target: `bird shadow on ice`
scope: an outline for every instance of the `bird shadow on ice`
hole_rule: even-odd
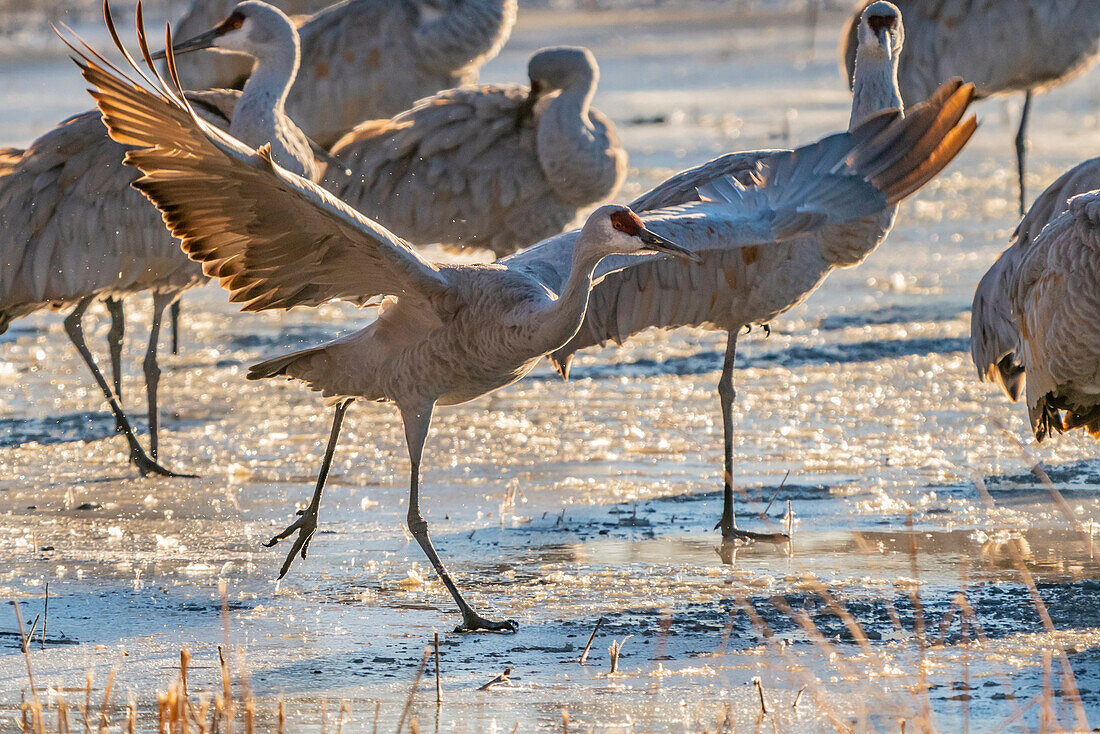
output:
[[[940,323],[955,321],[969,314],[969,307],[961,308],[956,304],[933,302],[922,302],[913,304],[893,304],[870,310],[862,310],[825,316],[817,322],[816,328],[823,331],[831,331],[868,326],[878,326],[929,322]]]
[[[810,346],[793,346],[774,351],[748,352],[738,360],[739,367],[782,367],[793,368],[801,366],[855,363],[918,356],[964,352],[969,350],[969,338],[919,338],[903,340],[871,340],[853,343]],[[630,377],[648,377],[662,375],[693,375],[714,373],[722,368],[725,352],[714,350],[683,357],[675,357],[663,360],[643,359],[619,363],[575,366],[571,373],[570,380]],[[555,373],[545,373],[528,378],[536,380],[560,380]]]
[[[43,418],[0,418],[0,447],[7,448],[16,447],[32,442],[44,445],[49,445],[82,441],[89,442],[110,438],[116,435],[114,420],[110,412],[81,412]],[[135,431],[144,431],[146,427],[138,422],[132,422]]]
[[[114,438],[117,434],[113,417],[109,411],[97,412],[82,412],[42,418],[0,418],[0,448],[14,448],[31,442],[43,445],[52,445],[79,442],[91,442]],[[188,428],[207,424],[216,420],[231,409],[212,405],[202,417],[183,418],[164,410],[161,415],[162,435]],[[148,434],[148,426],[144,409],[130,411],[127,416],[136,435],[141,436]]]
[[[13,343],[23,338],[34,338],[46,333],[47,329],[45,326],[39,326],[26,324],[21,322],[17,322],[9,327],[7,331],[0,335],[0,345]]]
[[[1070,463],[1053,465],[1043,464],[1043,469],[1052,482],[1057,485],[1060,492],[1100,492],[1100,451],[1098,457],[1091,459],[1084,459]],[[1022,473],[991,475],[984,478],[990,492],[1012,492],[1014,496],[1031,495],[1046,497],[1050,494],[1043,480],[1035,473],[1030,471]]]
[[[193,639],[204,631],[209,632],[217,641],[221,630],[221,601],[215,594],[204,597],[188,595],[194,588],[180,587],[165,590],[161,593],[150,593],[148,589],[136,589],[119,586],[106,590],[74,581],[53,581],[49,598],[47,648],[54,644],[75,645],[112,645],[121,641],[165,633],[169,630],[183,640]],[[11,605],[8,601],[5,620],[0,625],[0,649],[21,649],[20,638]],[[35,618],[43,609],[42,598],[24,598],[19,603],[25,626],[29,628]],[[233,599],[228,602],[230,612],[250,612],[257,602]],[[36,632],[36,641],[42,632],[40,625]]]
[[[321,323],[308,323],[282,327],[278,332],[254,331],[249,333],[229,332],[221,334],[215,341],[225,352],[241,350],[266,354],[292,351],[314,347],[348,333],[351,329],[345,325],[329,325]]]
[[[580,681],[586,673],[597,686],[608,665],[606,650],[608,642],[630,636],[630,643],[623,648],[621,672],[625,678],[646,677],[660,663],[667,669],[714,664],[720,665],[721,655],[756,647],[763,639],[741,605],[750,605],[775,642],[785,640],[792,655],[815,651],[816,645],[791,615],[805,612],[834,648],[857,653],[859,646],[846,621],[816,592],[753,592],[731,590],[718,593],[714,601],[632,606],[618,595],[608,609],[579,599],[576,616],[525,623],[516,635],[442,635],[440,648],[445,678],[452,688],[475,688],[509,665],[516,666],[512,678],[519,685],[548,685],[557,682],[563,672]],[[412,679],[438,617],[451,619],[446,608],[395,620],[408,634],[375,640],[363,650],[322,652],[254,672],[253,683],[259,692],[301,693],[349,683],[349,679],[384,681]],[[967,598],[982,622],[986,640],[997,640],[1039,629],[1042,625],[1025,585],[1010,583],[969,588]],[[911,638],[917,627],[917,608],[907,590],[887,588],[879,598],[845,599],[839,590],[830,590],[857,623],[871,646]],[[1039,591],[1058,629],[1087,629],[1100,624],[1100,582],[1085,581],[1068,584],[1040,584]],[[959,588],[929,584],[922,591],[919,609],[925,628],[945,645],[960,644],[970,635],[953,606]],[[601,618],[586,666],[576,663],[589,637]],[[372,610],[372,625],[393,612],[377,607]],[[325,648],[323,633],[318,647]]]

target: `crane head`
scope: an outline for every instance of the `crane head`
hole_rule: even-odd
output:
[[[703,262],[699,256],[647,228],[643,221],[628,207],[619,205],[606,205],[593,212],[582,229],[576,249],[591,249],[600,255],[664,253],[697,263]]]
[[[584,89],[593,88],[598,77],[598,65],[592,53],[584,47],[558,46],[541,49],[531,56],[528,65],[528,74],[530,81],[530,92],[517,114],[517,128],[523,125],[532,115],[539,100],[544,96],[575,87]]]
[[[900,10],[892,3],[885,0],[880,0],[869,5],[862,12],[858,34],[858,48],[860,53],[882,53],[891,62],[897,59],[904,42],[904,29]]]
[[[258,0],[245,0],[236,5],[230,15],[212,29],[191,38],[173,44],[173,54],[178,55],[205,49],[214,49],[260,57],[270,49],[276,52],[284,51],[299,44],[296,28],[291,20],[281,10]],[[153,60],[165,58],[165,52],[161,51],[153,54]]]

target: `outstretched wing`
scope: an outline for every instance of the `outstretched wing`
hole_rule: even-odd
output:
[[[778,151],[768,166],[755,166],[739,179],[727,174],[698,187],[689,203],[640,213],[647,227],[708,259],[749,246],[784,242],[810,233],[829,223],[843,222],[881,210],[887,206],[886,196],[863,178],[847,172],[829,173],[830,169],[841,164],[854,146],[853,137],[848,133],[836,135],[797,151]],[[578,231],[573,231],[547,240],[501,261],[511,269],[518,269],[542,281],[550,290],[559,291],[568,276]],[[616,283],[637,275],[647,283],[659,274],[662,282],[672,283],[676,278],[659,271],[691,271],[708,268],[706,264],[691,266],[658,254],[641,256],[624,255],[605,257],[595,269],[595,298],[604,287],[599,281],[611,275]],[[696,275],[682,282],[685,293],[698,287]],[[602,316],[591,308],[587,320],[599,320]]]
[[[780,150],[760,150],[756,151],[727,153],[698,166],[681,172],[671,177],[630,203],[630,208],[636,212],[650,211],[679,205],[699,200],[697,190],[711,182],[729,176],[734,178],[744,185],[750,184],[752,174],[759,163],[767,161],[775,155],[790,151]]]
[[[138,35],[148,75],[137,65],[118,38],[105,0],[105,17],[117,46],[146,85],[139,83],[84,44],[85,51],[73,47],[76,62],[89,83],[112,138],[133,148],[124,160],[145,174],[134,183],[161,211],[170,231],[182,240],[183,250],[221,284],[246,311],[319,304],[334,298],[362,302],[378,296],[429,298],[447,288],[447,280],[436,267],[413,252],[407,243],[306,180],[277,166],[265,148],[256,151],[199,119],[181,93],[172,55],[168,57],[173,83],[170,87],[156,74],[143,33]],[[169,30],[165,48],[172,48]]]
[[[812,268],[805,282],[773,284],[767,279],[782,271],[791,251],[769,246],[807,236],[835,237],[834,231],[897,203],[934,177],[962,149],[977,127],[974,118],[962,119],[973,97],[973,87],[951,81],[903,120],[897,111],[881,111],[851,132],[835,135],[792,152],[778,152],[756,172],[760,182],[748,189],[731,178],[721,179],[701,188],[699,198],[707,201],[642,215],[649,228],[702,255],[703,264],[687,264],[667,258],[607,259],[596,272],[607,276],[593,288],[584,322],[574,339],[551,355],[564,375],[575,351],[611,340],[620,342],[645,329],[723,323],[732,318],[732,311],[755,288],[783,288],[788,307],[811,292],[820,279]],[[561,279],[570,257],[569,244],[564,235],[505,261],[512,267],[520,266],[537,277]]]

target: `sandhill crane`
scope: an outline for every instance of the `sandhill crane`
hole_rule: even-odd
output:
[[[172,87],[159,83],[152,92],[79,51],[78,62],[117,141],[137,147],[125,159],[145,174],[136,184],[165,214],[165,220],[186,251],[248,311],[316,305],[332,299],[384,299],[377,320],[364,329],[329,344],[269,360],[250,368],[252,380],[284,375],[303,380],[337,408],[310,508],[271,543],[299,534],[280,572],[284,574],[298,553],[304,555],[317,524],[317,510],[345,411],[357,399],[393,402],[402,414],[411,463],[408,526],[462,612],[461,630],[515,630],[514,622],[487,620],[466,603],[433,547],[417,502],[423,449],[434,407],[468,401],[523,378],[547,352],[568,341],[583,322],[592,282],[648,251],[663,252],[699,262],[699,257],[654,230],[697,238],[704,245],[726,249],[809,236],[817,229],[881,210],[926,182],[958,151],[974,124],[958,127],[942,113],[958,109],[959,95],[941,94],[908,121],[892,110],[873,117],[855,130],[770,160],[769,167],[758,169],[759,189],[750,192],[732,179],[715,180],[700,193],[703,201],[641,220],[627,207],[609,205],[595,211],[580,231],[545,242],[537,254],[506,265],[436,265],[422,258],[403,240],[314,185],[274,164],[265,148],[254,150],[203,122],[188,107],[174,73]],[[725,237],[700,236],[719,230]]]
[[[255,61],[251,56],[210,49],[178,56],[178,69],[185,87],[189,89],[241,88],[252,70]],[[175,27],[177,38],[188,38],[214,26],[228,16],[239,0],[195,0]],[[270,0],[269,4],[280,9],[296,22],[304,22],[309,15],[332,4],[334,0]],[[173,354],[179,353],[179,321],[181,300],[177,299],[170,305],[171,349]],[[106,303],[112,311],[112,329],[122,330],[121,304],[107,298]],[[116,379],[116,392],[120,389]]]
[[[476,83],[481,65],[496,56],[510,35],[517,15],[517,0],[284,0],[276,2],[290,13],[321,9],[301,23],[302,68],[287,105],[290,115],[311,138],[328,148],[361,121],[388,118],[412,107],[418,100],[443,90]],[[179,72],[186,87],[230,87],[240,85],[252,65],[248,58],[211,58],[214,54],[200,54],[193,65],[181,58]],[[196,0],[176,35],[202,28],[221,17],[228,0]]]
[[[907,103],[922,99],[945,80],[958,76],[976,85],[978,99],[1023,91],[1024,99],[1016,140],[1019,210],[1022,216],[1027,202],[1025,182],[1027,142],[1026,131],[1034,94],[1062,83],[1087,70],[1100,56],[1100,3],[1095,0],[894,0],[906,20],[906,52],[898,72],[902,96]],[[853,77],[858,19],[870,0],[863,1],[848,23],[842,41],[842,54],[850,82]]]
[[[416,101],[441,90],[476,83],[480,67],[497,54],[509,36],[516,19],[517,0],[451,0],[442,6],[433,1],[413,0],[353,0],[334,4],[304,22],[301,28],[302,67],[287,104],[291,116],[310,137],[327,147],[362,121],[389,117],[411,108]],[[232,54],[210,67],[205,57],[192,67],[180,69],[184,82],[193,87],[237,85],[252,63],[245,56],[231,61]],[[202,28],[201,19],[217,18],[209,9],[224,4],[225,0],[212,3],[197,1],[186,21]],[[325,0],[281,0],[290,11],[307,12],[311,6],[326,6]],[[173,307],[173,348],[175,352],[177,308]]]
[[[1097,270],[1089,270],[1088,257],[1096,257],[1097,229],[1095,214],[1095,193],[1091,202],[1085,196],[1100,189],[1100,158],[1092,158],[1067,171],[1038,197],[1013,233],[1009,246],[982,278],[976,290],[971,313],[971,353],[980,378],[998,384],[1013,402],[1018,400],[1028,382],[1028,403],[1036,436],[1041,440],[1054,430],[1083,425],[1081,403],[1070,404],[1069,390],[1091,384],[1066,368],[1081,366],[1073,362],[1088,354],[1090,333],[1087,326],[1098,319],[1088,287],[1078,291],[1077,277],[1086,278]],[[1040,359],[1047,362],[1036,379],[1045,383],[1034,391],[1027,376]],[[1081,328],[1073,341],[1065,341],[1065,328]],[[1063,424],[1058,415],[1061,410],[1069,411],[1070,419]],[[1089,322],[1074,326],[1072,320],[1075,316]],[[1058,300],[1077,302],[1072,310]],[[1021,329],[1021,316],[1033,326]],[[1088,418],[1095,432],[1100,422]],[[1093,381],[1090,388],[1096,393],[1098,382]]]
[[[121,433],[127,437],[131,460],[142,474],[173,475],[157,463],[159,426],[157,400],[160,372],[156,358],[163,310],[185,290],[205,282],[200,269],[186,257],[166,229],[156,209],[131,187],[137,173],[121,164],[127,148],[108,138],[98,110],[72,117],[33,143],[0,176],[0,332],[14,319],[52,305],[74,304],[65,321],[65,330],[105,396]],[[184,42],[194,48],[207,43],[249,50],[258,58],[257,70],[242,93],[212,92],[192,95],[193,103],[213,123],[257,144],[271,142],[273,156],[292,171],[317,176],[319,169],[302,134],[287,119],[280,106],[297,66],[293,25],[280,11],[254,0],[241,3],[222,24],[198,41]],[[139,444],[115,392],[108,385],[86,345],[82,328],[84,312],[95,299],[124,296],[147,291],[153,295],[153,322],[143,366],[147,385],[150,447],[148,456]],[[118,359],[112,343],[112,362]]]
[[[481,66],[498,53],[510,34],[516,18],[517,0],[350,0],[320,11],[300,28],[303,47],[302,73],[288,100],[288,112],[310,137],[327,147],[363,120],[387,118],[412,107],[417,100],[445,89],[476,83]]]
[[[186,89],[241,88],[254,66],[254,58],[238,54],[222,52],[211,49],[177,58],[178,71]],[[180,21],[174,25],[175,35],[180,38],[188,38],[212,27],[229,15],[238,0],[194,0]],[[294,20],[306,21],[306,17],[332,4],[334,0],[272,0],[268,3],[280,9]]]
[[[354,174],[345,176],[343,169],[326,174],[326,189],[415,244],[445,243],[490,248],[498,257],[560,232],[573,220],[580,209],[613,197],[625,179],[627,158],[611,120],[589,106],[598,81],[598,67],[592,54],[585,48],[559,47],[538,50],[529,60],[530,89],[516,85],[469,86],[442,92],[391,119],[366,122],[338,141],[331,153]]]
[[[563,377],[568,378],[571,361],[578,350],[611,341],[618,343],[645,329],[702,326],[727,331],[727,342],[723,367],[718,386],[722,416],[724,447],[724,480],[723,513],[718,525],[725,539],[754,539],[762,535],[737,529],[733,503],[733,405],[736,395],[733,378],[739,331],[754,324],[764,324],[805,300],[834,268],[856,266],[874,250],[890,231],[896,210],[892,203],[866,218],[823,228],[815,237],[780,247],[734,251],[719,249],[705,253],[703,266],[683,266],[675,262],[646,263],[610,275],[593,289],[591,308],[577,336],[551,356]],[[850,129],[878,111],[895,107],[900,101],[894,81],[903,32],[900,16],[891,4],[883,2],[868,8],[861,23],[861,45]],[[638,212],[697,201],[697,189],[719,176],[732,175],[750,186],[754,167],[784,153],[760,151],[726,155],[676,175],[630,204]],[[956,123],[969,103],[974,89],[956,81],[941,88],[919,111],[924,116],[940,115],[942,124]],[[960,147],[973,131],[969,123],[947,141]],[[880,154],[887,160],[904,151],[883,149]]]

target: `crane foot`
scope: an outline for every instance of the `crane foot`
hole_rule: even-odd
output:
[[[318,514],[316,506],[312,505],[308,508],[297,512],[298,519],[263,545],[269,548],[274,546],[295,532],[299,532],[280,570],[278,578],[282,579],[286,575],[296,556],[300,554],[303,561],[307,556],[309,544],[317,529]]]
[[[463,616],[463,622],[455,628],[454,633],[465,633],[479,631],[514,633],[518,632],[518,624],[513,620],[506,620],[498,622],[486,619],[472,612]]]
[[[757,541],[773,543],[785,543],[789,541],[789,536],[785,533],[778,532],[768,533],[764,533],[741,530],[737,528],[723,528],[722,533],[723,541],[741,540],[750,542]]]
[[[198,475],[172,472],[151,459],[142,452],[136,452],[131,454],[130,460],[136,466],[142,477],[146,477],[152,475],[175,478],[198,478]]]

